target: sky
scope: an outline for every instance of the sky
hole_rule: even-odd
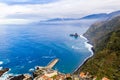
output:
[[[40,22],[38,21],[54,18],[80,18],[87,15],[91,14],[104,13],[109,13],[115,11],[120,10],[120,1],[118,0],[0,0],[0,24],[27,24],[33,22]]]

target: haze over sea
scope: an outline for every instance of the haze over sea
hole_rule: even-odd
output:
[[[91,55],[91,54],[87,47],[86,49],[85,42],[86,40],[82,38],[79,37],[76,39],[73,37],[68,36],[73,33],[77,33],[80,35],[82,35],[94,21],[90,20],[78,20],[80,21],[75,21],[69,22],[69,21],[66,23],[62,22],[58,24],[50,23],[52,24],[47,23],[41,24],[42,23],[37,24],[27,25],[4,25],[0,26],[0,66],[3,67],[7,67],[11,69],[9,72],[10,73],[16,74],[29,73],[29,70],[35,67],[36,66],[45,66],[52,60],[56,58],[59,58],[59,62],[55,65],[54,69],[61,71],[59,72],[68,73],[72,72],[81,64],[82,64],[85,59]]]

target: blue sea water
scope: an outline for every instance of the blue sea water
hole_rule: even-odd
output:
[[[44,24],[25,25],[22,25],[0,26],[0,61],[4,62],[0,64],[0,66],[5,68],[7,67],[11,69],[9,72],[9,73],[20,74],[25,73],[29,73],[29,69],[33,68],[36,66],[45,66],[52,60],[56,58],[59,58],[59,62],[55,65],[54,69],[55,69],[61,72],[66,73],[73,72],[84,60],[86,58],[91,55],[90,51],[85,47],[85,40],[79,37],[76,40],[74,37],[70,37],[69,34],[74,33],[82,34],[88,29],[88,25],[87,25],[80,23],[81,24],[75,23],[77,24],[50,24],[52,25]]]

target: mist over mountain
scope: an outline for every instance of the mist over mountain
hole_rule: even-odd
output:
[[[53,22],[66,21],[72,21],[77,20],[90,19],[94,19],[103,20],[110,19],[119,15],[120,15],[120,11],[116,11],[108,14],[106,13],[92,14],[79,18],[54,18],[42,21],[40,22]]]

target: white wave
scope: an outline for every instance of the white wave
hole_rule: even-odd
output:
[[[91,53],[93,56],[93,51],[92,50],[93,46],[87,42],[85,42],[85,46]]]
[[[36,60],[31,60],[33,61],[28,61],[28,63],[31,63],[35,61]]]
[[[3,63],[3,61],[0,61],[0,65],[4,64]]]
[[[42,56],[42,58],[55,58],[57,56]]]
[[[0,70],[4,69],[2,68],[4,67],[0,67]]]
[[[6,79],[10,76],[6,74],[2,76],[1,75],[0,80],[8,80]]]
[[[12,76],[12,74],[8,74],[7,73],[3,74],[0,78],[0,80],[9,80],[7,78],[10,76]]]
[[[30,71],[28,72],[33,72],[34,70],[34,68],[32,68],[28,70]]]
[[[13,76],[13,74],[11,73],[7,73],[12,69],[8,69],[10,70],[6,72],[0,77],[0,80],[9,80],[7,79],[9,76]]]
[[[93,51],[92,50],[93,46],[92,45],[87,42],[89,42],[87,38],[82,35],[79,36],[87,41],[83,42],[85,43],[85,47],[90,51],[92,55],[90,57],[93,55]]]
[[[86,42],[85,41],[86,46],[91,53],[91,55],[84,59],[84,60],[79,66],[75,71],[77,71],[78,68],[80,68],[80,66],[82,66],[86,60],[93,56],[94,53],[93,52],[91,48],[92,48],[92,45],[91,45]]]
[[[81,49],[81,48],[74,46],[71,47],[74,49],[78,49],[76,50],[80,49]]]
[[[81,38],[87,40],[88,42],[88,39],[82,35],[80,35]]]
[[[84,43],[86,48],[91,52],[91,55],[84,59],[84,60],[80,65],[75,71],[81,66],[83,65],[85,61],[94,55],[94,52],[92,50],[93,46],[92,45],[87,42],[89,42],[87,38],[82,35],[80,35],[81,38],[86,40]]]

